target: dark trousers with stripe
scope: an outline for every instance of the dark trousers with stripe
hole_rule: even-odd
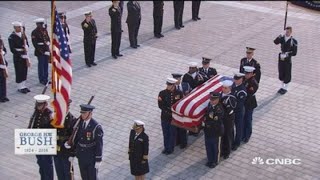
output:
[[[73,169],[71,169],[70,170],[71,164],[69,160],[69,156],[57,155],[55,156],[54,157],[54,161],[56,172],[58,179],[59,180],[70,180],[71,178],[71,170],[73,171]]]
[[[172,152],[174,151],[174,147],[176,139],[176,126],[171,125],[171,122],[167,120],[161,120],[161,124],[163,133],[164,147],[167,152]]]
[[[95,161],[94,159],[90,160],[86,158],[82,159],[81,157],[78,157],[78,162],[80,170],[80,172],[82,180],[97,180],[97,169],[95,167]]]
[[[53,163],[52,156],[50,155],[36,155],[38,166],[39,164],[39,171],[41,178],[41,180],[52,180],[54,179],[53,174]]]
[[[214,163],[218,164],[220,155],[220,145],[221,137],[207,137],[205,134],[205,142],[207,157],[209,163]]]

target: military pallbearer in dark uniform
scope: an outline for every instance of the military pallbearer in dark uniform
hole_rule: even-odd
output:
[[[95,107],[91,105],[84,104],[80,105],[81,109],[80,113],[81,113],[80,121],[78,125],[74,140],[74,144],[76,149],[76,156],[78,160],[79,167],[82,180],[96,180],[98,175],[98,170],[100,166],[102,160],[103,144],[103,131],[101,125],[97,121],[92,118],[92,112]],[[67,141],[64,146],[68,149],[71,149]]]
[[[52,119],[52,111],[47,107],[48,105],[47,101],[50,99],[50,96],[41,94],[39,95],[33,96],[36,101],[36,103],[35,110],[31,118],[29,123],[28,128],[36,129],[43,128],[53,128],[50,123],[51,123]],[[53,162],[52,155],[36,155],[38,166],[39,164],[39,170],[41,178],[41,180],[52,180],[54,179],[53,174]]]
[[[148,136],[145,132],[145,128],[144,127],[145,123],[139,120],[135,120],[134,123],[132,130],[130,131],[129,142],[129,146],[128,155],[129,153],[130,166],[131,174],[134,175],[136,180],[144,180],[145,178],[145,174],[149,172],[148,156],[149,148],[149,140]]]
[[[244,84],[246,89],[247,95],[247,97],[245,103],[244,125],[243,135],[242,139],[245,143],[248,142],[251,136],[252,132],[252,118],[254,109],[257,107],[257,103],[255,95],[258,89],[258,84],[255,78],[254,79],[254,74],[253,72],[255,68],[251,66],[244,66],[245,75],[245,79]]]
[[[154,0],[153,3],[153,12],[154,28],[154,36],[158,38],[164,37],[164,35],[162,33],[163,17],[164,8],[163,10],[164,4],[164,3],[165,2],[161,1]]]
[[[201,20],[201,18],[199,16],[199,12],[201,1],[202,0],[196,0],[192,1],[192,18],[194,21]]]
[[[198,72],[197,63],[195,62],[190,62],[189,64],[188,62],[189,69],[188,73],[184,74],[183,79],[182,77],[182,82],[187,82],[190,86],[193,89],[202,84],[203,82],[204,84],[204,79],[202,75]]]
[[[232,93],[237,99],[237,104],[235,110],[234,108],[235,116],[235,124],[236,134],[235,136],[233,145],[232,150],[237,150],[238,146],[239,147],[242,140],[244,124],[244,114],[245,108],[244,106],[247,95],[245,85],[244,87],[243,81],[245,74],[241,73],[235,73],[234,76],[234,83],[232,87]]]
[[[138,32],[140,27],[141,17],[141,9],[140,5],[138,1],[134,1],[130,0],[129,1],[127,4],[128,15],[127,18],[126,22],[128,26],[129,39],[130,43],[130,47],[135,48],[139,47],[137,40]]]
[[[160,92],[158,96],[158,106],[161,110],[161,123],[163,134],[164,145],[164,149],[162,153],[167,155],[173,153],[176,139],[176,127],[172,125],[171,126],[172,116],[172,112],[171,108],[173,104],[180,100],[183,96],[183,94],[181,91],[177,91],[175,85],[177,81],[176,79],[172,78],[167,78],[167,83],[166,81],[167,86],[165,90],[160,91]]]
[[[217,72],[215,68],[210,67],[210,62],[212,59],[204,57],[202,57],[202,63],[203,67],[199,68],[199,73],[203,76],[204,80],[205,81],[209,80],[211,78],[216,75],[217,75]]]
[[[22,23],[20,22],[13,22],[12,24],[14,27],[14,32],[12,32],[8,39],[9,43],[10,49],[13,55],[13,59],[16,78],[16,82],[18,85],[18,91],[25,94],[31,91],[26,87],[26,84],[28,68],[30,65],[29,58],[27,52],[28,46],[29,46],[27,38],[24,32],[22,32]]]
[[[75,156],[74,148],[67,149],[64,145],[70,137],[72,135],[73,129],[73,124],[74,126],[76,120],[69,110],[70,106],[71,101],[73,100],[69,99],[68,106],[68,112],[65,118],[64,124],[64,128],[57,128],[57,154],[58,155],[54,156],[54,161],[56,172],[58,179],[59,180],[70,180],[72,175],[71,172],[75,171],[74,170],[72,166],[71,168],[71,161],[73,161],[73,157]]]
[[[233,82],[234,81],[228,80],[224,80],[223,82],[221,95],[220,100],[221,103],[224,109],[224,116],[223,120],[224,128],[224,134],[222,137],[222,149],[221,154],[224,158],[225,159],[229,158],[229,157],[233,143],[234,137],[234,122],[235,118],[234,109],[235,109],[237,104],[237,100],[235,96],[231,93],[231,89]]]
[[[298,44],[297,40],[292,37],[292,27],[286,27],[285,31],[286,29],[285,35],[279,35],[274,41],[275,45],[281,44],[281,52],[279,53],[278,68],[279,75],[279,79],[281,82],[281,87],[277,93],[284,94],[287,92],[288,85],[291,81],[292,60],[291,59],[292,56],[296,56],[297,52],[297,48]]]
[[[243,67],[246,66],[251,66],[255,68],[254,74],[255,76],[255,78],[259,84],[261,76],[261,69],[260,65],[257,60],[256,61],[253,57],[255,48],[247,47],[246,46],[247,51],[246,49],[246,57],[241,59],[240,64],[240,72],[243,73],[244,73],[244,71]]]
[[[10,100],[7,97],[7,91],[6,84],[7,86],[6,80],[8,76],[8,73],[7,68],[8,64],[5,58],[5,55],[7,52],[6,48],[5,48],[3,40],[1,38],[1,34],[0,37],[0,102],[6,102]]]
[[[50,39],[48,33],[48,32],[45,28],[44,24],[45,20],[44,18],[39,18],[35,20],[37,27],[33,30],[31,35],[32,39],[32,43],[35,49],[34,55],[38,58],[38,78],[40,83],[44,85],[46,85],[48,81],[48,70],[49,64],[48,66],[50,55]]]
[[[184,4],[184,0],[175,0],[177,1],[173,1],[174,11],[174,20],[175,28],[179,30],[179,29],[184,27],[183,22],[183,16]]]
[[[119,6],[119,1],[112,1],[112,5],[109,9],[109,15],[111,19],[111,40],[112,38],[111,53],[113,58],[116,59],[119,57],[123,56],[119,51],[120,47],[122,30],[121,21],[121,10]]]
[[[64,30],[64,31],[66,38],[68,46],[69,53],[72,53],[71,48],[70,32],[70,29],[66,21],[67,17],[66,18],[66,14],[65,12],[62,12],[58,13],[60,20],[61,23]]]
[[[207,156],[208,162],[207,160],[206,166],[213,168],[219,163],[220,151],[221,137],[224,133],[223,121],[224,115],[224,110],[222,106],[219,101],[220,101],[220,95],[219,93],[211,92],[210,95],[210,101],[206,110],[206,111],[203,124],[204,124],[204,130],[205,144]]]
[[[85,19],[81,24],[81,26],[84,32],[84,36],[83,40],[84,46],[85,62],[88,67],[94,66],[97,65],[94,61],[95,60],[95,56],[96,40],[98,36],[97,35],[97,27],[95,21],[92,17],[92,12],[90,11],[85,13]]]

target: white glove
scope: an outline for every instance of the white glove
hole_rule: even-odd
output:
[[[74,161],[74,157],[70,157],[68,158],[69,162],[73,162]]]
[[[48,45],[49,47],[50,43],[49,40],[48,42],[47,40],[46,45]]]
[[[50,56],[50,52],[48,51],[47,51],[43,54],[49,56]]]
[[[2,51],[2,55],[5,55],[6,54],[5,51]]]
[[[71,147],[72,146],[68,145],[67,140],[64,144],[64,145],[66,149],[70,149]]]
[[[24,59],[28,59],[29,58],[28,55],[22,55],[20,56]]]
[[[99,169],[99,168],[101,164],[101,162],[95,162],[95,168],[98,169]]]

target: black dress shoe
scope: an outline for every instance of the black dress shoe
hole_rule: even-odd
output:
[[[91,67],[91,64],[85,64],[89,67]]]
[[[25,94],[29,93],[24,89],[18,89],[18,92]]]
[[[115,59],[117,59],[117,56],[115,55],[111,56]]]
[[[165,150],[166,149],[162,150],[162,154],[166,154],[168,152]]]
[[[137,49],[137,46],[129,46],[132,48]]]
[[[167,150],[166,155],[169,155],[173,153],[173,151],[168,151]]]
[[[213,163],[208,166],[210,168],[215,168],[217,164]]]
[[[180,30],[180,27],[174,27],[178,30]]]
[[[278,91],[279,94],[283,95],[288,91],[286,90],[282,88],[281,87]]]
[[[207,162],[205,165],[208,167],[212,164],[214,163],[210,162]]]
[[[180,149],[183,149],[187,147],[187,144],[181,144],[180,147]]]
[[[140,47],[141,46],[137,44],[136,47]]]
[[[224,155],[223,157],[224,159],[228,159],[229,157],[229,155]]]
[[[164,37],[164,35],[162,34],[158,34],[161,36],[159,37]]]
[[[91,65],[96,66],[97,65],[94,61]]]
[[[6,101],[11,101],[6,97],[2,98]]]
[[[235,145],[232,147],[233,152],[234,151],[236,151],[237,150],[239,146]]]
[[[159,34],[155,34],[154,37],[158,38],[162,38],[161,37]]]
[[[199,17],[197,17],[197,20],[201,20],[201,18]]]
[[[0,99],[0,102],[3,103],[7,101],[3,98],[4,99]]]
[[[116,54],[116,56],[120,57],[124,55],[121,54]]]
[[[25,89],[26,92],[31,92],[30,89],[26,88]]]
[[[199,19],[195,18],[192,18],[193,21],[197,21]]]
[[[184,28],[186,26],[182,25],[181,24],[180,28]]]

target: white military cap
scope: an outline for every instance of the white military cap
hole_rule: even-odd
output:
[[[39,23],[44,23],[45,21],[45,19],[43,18],[37,18],[39,19],[35,19],[34,22]]]
[[[92,14],[92,11],[87,11],[83,13],[85,14],[83,15],[86,15],[87,16]]]
[[[143,121],[139,120],[134,120],[135,125],[140,126],[144,126],[145,124]]]
[[[244,67],[244,71],[249,73],[254,71],[256,69],[254,67],[250,66],[244,66],[243,69]]]
[[[224,87],[228,87],[232,86],[233,82],[234,81],[229,80],[225,80],[222,82],[223,86]]]
[[[235,72],[233,73],[234,75],[234,79],[239,79],[245,76],[245,74],[239,72]]]
[[[12,25],[16,27],[20,27],[18,26],[22,27],[23,25],[21,22],[17,21],[13,22],[12,21]]]
[[[50,96],[42,94],[41,94],[34,96],[34,100],[35,98],[36,102],[41,103],[45,102],[50,99]]]
[[[166,81],[167,84],[175,84],[178,80],[171,77],[168,77]]]
[[[188,65],[190,67],[197,67],[198,65],[198,63],[196,62],[189,62]]]

